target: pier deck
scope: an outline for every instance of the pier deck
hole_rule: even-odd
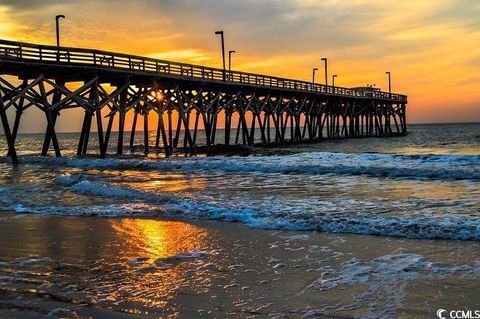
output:
[[[15,142],[22,115],[29,107],[37,107],[44,113],[47,126],[41,154],[46,156],[52,144],[56,156],[61,156],[60,148],[55,131],[56,120],[62,110],[79,107],[84,110],[83,124],[77,151],[78,155],[86,155],[93,118],[96,120],[100,156],[105,158],[110,140],[113,122],[118,119],[117,155],[124,152],[125,117],[128,112],[133,112],[130,146],[133,146],[138,117],[144,117],[144,151],[147,155],[150,149],[148,138],[148,116],[154,114],[157,118],[155,147],[162,147],[166,155],[170,155],[178,146],[181,133],[184,147],[193,149],[197,144],[198,130],[204,130],[207,146],[220,143],[254,145],[257,133],[263,143],[297,142],[307,140],[405,135],[407,131],[406,114],[407,96],[399,94],[366,89],[335,87],[310,82],[174,62],[126,54],[87,49],[51,46],[0,40],[0,115],[9,149],[8,154],[14,163],[18,163]],[[15,109],[14,124],[10,125],[6,112],[11,108]],[[71,82],[82,82],[77,89],[68,89]],[[218,127],[224,127],[224,136],[220,137],[216,133]],[[104,130],[103,118],[109,119]]]

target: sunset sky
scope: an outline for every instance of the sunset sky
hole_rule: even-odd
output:
[[[345,87],[372,84],[387,90],[386,71],[391,71],[393,91],[409,95],[409,123],[480,121],[480,0],[348,0],[158,0],[50,1],[0,0],[0,38],[48,44],[55,44],[54,19],[55,14],[64,14],[68,18],[61,22],[62,45],[112,50],[217,67],[221,65],[219,39],[213,32],[222,28],[226,34],[226,49],[236,50],[233,60],[233,69],[310,80],[312,67],[319,67],[318,79],[324,81],[320,58],[329,57],[330,74],[338,74],[337,84]]]

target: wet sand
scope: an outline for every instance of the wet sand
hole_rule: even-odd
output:
[[[238,224],[209,221],[168,221],[155,219],[67,217],[24,215],[2,212],[0,218],[0,318],[78,317],[113,318],[378,318],[433,318],[438,308],[451,309],[478,309],[480,296],[480,242],[432,240],[415,240],[370,236],[308,232],[256,230]]]

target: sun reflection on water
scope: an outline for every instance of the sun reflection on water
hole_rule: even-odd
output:
[[[164,258],[177,255],[183,252],[189,252],[198,249],[203,249],[206,245],[206,240],[208,235],[207,231],[194,225],[178,221],[166,221],[143,219],[123,219],[119,220],[112,220],[111,224],[121,242],[124,249],[123,254],[126,258],[135,258],[139,256],[152,258]]]
[[[196,176],[192,174],[181,173],[159,172],[150,171],[147,175],[145,171],[135,170],[113,170],[109,171],[91,170],[90,173],[97,176],[106,177],[117,185],[124,186],[145,191],[151,191],[156,192],[160,191],[165,192],[174,192],[183,191],[202,190],[206,188],[207,181],[205,177]]]
[[[161,267],[159,261],[182,254],[187,254],[197,251],[212,251],[214,248],[209,238],[210,234],[204,229],[188,223],[177,221],[166,221],[143,219],[116,219],[108,221],[115,232],[119,252],[119,257],[128,268],[123,267],[121,276],[113,275],[112,280],[116,289],[109,291],[105,299],[115,304],[114,308],[123,312],[140,314],[155,313],[175,319],[177,310],[176,305],[172,303],[176,296],[194,294],[196,289],[209,284],[210,279],[201,272],[195,271],[199,264],[207,261],[208,257],[198,259],[192,258],[172,265],[168,267]]]

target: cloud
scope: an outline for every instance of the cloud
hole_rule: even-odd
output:
[[[347,1],[331,0],[142,0],[26,1],[2,0],[0,4],[0,37],[27,41],[54,43],[54,14],[63,13],[68,17],[62,23],[62,44],[119,51],[218,67],[222,64],[219,58],[220,43],[214,31],[222,28],[226,33],[226,47],[237,51],[234,57],[234,67],[243,70],[309,80],[312,67],[321,65],[320,57],[328,57],[331,71],[339,75],[338,81],[341,85],[352,86],[373,83],[385,87],[385,70],[392,71],[394,89],[409,94],[410,109],[434,110],[447,120],[456,112],[450,105],[469,103],[480,100],[478,85],[480,77],[480,22],[480,2],[476,0],[353,0]]]

